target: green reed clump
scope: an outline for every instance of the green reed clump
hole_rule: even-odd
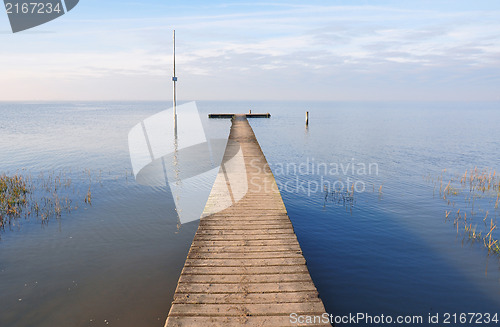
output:
[[[91,206],[98,198],[94,192],[96,184],[103,187],[103,181],[102,170],[94,171],[88,169],[73,171],[69,170],[51,171],[43,171],[33,175],[27,169],[21,169],[14,174],[0,173],[0,232],[4,231],[7,226],[15,226],[17,219],[23,218],[28,219],[35,218],[43,224],[47,224],[51,218],[59,219],[64,215],[83,206]],[[120,174],[113,177],[110,170],[108,179],[117,180],[121,177],[127,178],[127,170],[124,177]]]
[[[30,191],[30,185],[23,177],[18,175],[8,176],[5,173],[0,176],[0,227],[4,225],[4,219],[8,219],[12,217],[16,217],[20,216],[23,208],[27,203],[27,195]]]
[[[73,210],[77,209],[80,203],[91,204],[91,199],[90,186],[92,182],[91,177],[90,170],[83,171],[80,175],[68,173],[65,171],[50,171],[40,172],[37,176],[33,177],[27,170],[23,169],[19,172],[13,175],[2,173],[0,176],[0,231],[4,229],[7,225],[15,225],[15,220],[21,218],[27,218],[34,217],[39,220],[44,224],[48,223],[50,217],[59,218],[65,213],[69,213]],[[84,199],[81,199],[79,194],[80,190],[87,182],[88,177],[88,191]],[[74,178],[84,183],[82,185],[75,185]]]

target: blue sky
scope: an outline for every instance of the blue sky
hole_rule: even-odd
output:
[[[459,101],[500,100],[500,1],[275,1],[271,2],[225,1],[123,1],[81,0],[76,8],[60,18],[31,30],[12,34],[5,11],[0,12],[0,91],[0,101],[77,100],[171,100],[172,29],[176,28],[178,91],[179,100],[394,100],[455,100]]]

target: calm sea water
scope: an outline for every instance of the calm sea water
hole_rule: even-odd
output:
[[[272,112],[272,118],[251,120],[251,124],[281,187],[283,198],[308,263],[309,270],[329,313],[340,315],[363,313],[374,315],[422,315],[425,321],[429,313],[498,312],[500,305],[500,263],[498,257],[489,254],[481,243],[471,244],[445,215],[460,208],[478,228],[484,228],[484,215],[496,222],[500,214],[489,197],[478,199],[474,211],[459,193],[450,204],[439,195],[438,177],[449,178],[475,167],[500,171],[499,103],[403,103],[197,102],[201,112]],[[163,326],[184,260],[197,227],[197,222],[178,226],[172,193],[166,188],[137,185],[132,175],[127,140],[128,131],[143,119],[170,107],[169,103],[1,103],[0,109],[0,172],[50,176],[66,176],[72,179],[70,197],[79,208],[43,224],[35,217],[17,220],[0,232],[0,326]],[[327,193],[324,186],[346,186],[350,180],[356,187],[353,197]],[[210,127],[229,131],[230,122],[217,120]],[[92,206],[82,202],[90,185],[92,192]],[[309,128],[304,125],[305,110],[310,112]]]

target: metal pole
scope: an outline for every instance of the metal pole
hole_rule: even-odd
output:
[[[175,30],[173,30],[173,75],[172,79],[173,83],[173,107],[174,129],[174,153],[173,162],[175,174],[175,181],[178,186],[180,182],[179,174],[178,157],[178,144],[177,125],[176,102],[176,83],[177,81],[175,65]]]
[[[176,108],[176,83],[177,81],[175,63],[175,30],[173,30],[173,75],[172,79],[173,83],[173,111],[174,125],[176,126],[177,121]]]

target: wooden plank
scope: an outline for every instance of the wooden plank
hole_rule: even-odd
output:
[[[283,252],[292,252],[302,253],[300,246],[297,244],[287,245],[262,247],[263,246],[247,246],[243,247],[239,246],[199,246],[199,247],[192,245],[191,251],[196,251],[200,253],[204,252],[209,253],[264,253],[280,251]]]
[[[267,252],[236,253],[220,252],[214,253],[193,251],[188,253],[188,259],[244,259],[262,259],[285,258],[303,258],[303,255],[299,252],[284,251],[280,252],[275,252],[271,251]]]
[[[273,175],[252,130],[246,119],[236,116],[233,121],[224,160],[229,160],[242,149],[245,165],[240,171],[231,171],[232,164],[220,171],[210,195],[189,252],[176,289],[173,302],[165,326],[291,326],[290,314],[294,313],[319,317],[325,313],[325,309],[307,269],[306,263]],[[228,182],[225,176],[230,176],[229,180],[246,182],[247,192],[239,201],[229,202],[231,206],[218,212],[214,208],[222,207],[219,203],[228,203],[227,198],[221,202],[220,198],[226,196],[228,187],[240,187]],[[306,326],[331,326],[326,321],[317,321]],[[256,185],[256,180],[263,185]]]
[[[262,220],[289,219],[286,213],[280,211],[276,212],[266,211],[259,212],[254,210],[250,211],[253,214],[237,214],[242,211],[240,209],[236,209],[235,212],[230,212],[230,210],[225,210],[224,215],[220,214],[216,214],[212,215],[202,218],[202,221],[223,220],[238,220],[238,218],[241,220]]]
[[[214,274],[225,275],[247,275],[280,274],[308,273],[307,267],[304,265],[297,266],[272,266],[264,267],[266,266],[256,267],[193,267],[185,266],[182,271],[182,274],[201,274],[210,275]]]
[[[270,229],[274,229],[293,228],[289,225],[269,225],[267,224],[263,226],[259,227],[259,225],[258,224],[242,226],[235,226],[220,224],[222,225],[217,225],[211,224],[213,225],[205,225],[203,226],[203,230],[237,230],[248,231],[255,230]]]
[[[278,225],[284,228],[291,227],[291,223],[289,219],[277,218],[279,219],[269,219],[264,221],[256,220],[231,220],[207,219],[201,220],[199,226],[220,226],[222,227],[229,226],[232,228],[239,227],[242,229],[246,227],[255,227],[264,228]]]
[[[188,258],[185,262],[185,266],[192,267],[235,267],[244,267],[273,266],[281,266],[298,265],[305,264],[305,258],[298,258],[270,258],[269,259],[259,258],[249,259],[251,258],[239,259],[229,259],[207,258]]]
[[[311,292],[291,292],[285,293],[277,292],[275,293],[254,293],[242,294],[238,293],[216,294],[211,293],[191,294],[179,293],[174,296],[174,303],[195,304],[215,304],[222,303],[245,304],[260,304],[291,303],[314,302],[322,301],[316,295]]]
[[[203,275],[194,275],[182,274],[179,280],[179,283],[194,283],[198,284],[209,283],[270,283],[293,282],[308,282],[312,281],[308,273],[297,273],[293,274],[272,274],[250,275],[217,275],[213,274]]]
[[[187,315],[192,316],[238,316],[242,315],[249,316],[280,315],[290,315],[290,313],[305,314],[323,314],[324,312],[323,303],[316,301],[310,301],[312,302],[294,303],[288,303],[284,304],[280,303],[268,304],[241,304],[237,305],[231,304],[186,304],[180,303],[173,306],[170,315],[175,316]]]
[[[250,240],[228,241],[203,241],[193,240],[193,245],[198,247],[203,246],[262,246],[268,246],[293,245],[297,244],[297,240],[293,239],[292,240],[288,239],[281,240]]]
[[[210,230],[206,229],[200,230],[195,234],[197,235],[253,235],[267,235],[286,234],[290,234],[295,235],[292,229],[286,228],[281,229],[267,229],[245,230],[237,230],[233,229],[227,230]]]
[[[219,228],[219,230],[252,230],[275,229],[280,229],[287,228],[292,230],[292,224],[290,221],[260,222],[247,222],[243,221],[239,223],[230,221],[224,222],[220,222],[214,221],[209,223],[200,223],[198,227],[203,229],[212,230]]]
[[[304,326],[311,327],[330,326],[330,324],[292,324],[289,316],[281,315],[279,316],[260,316],[248,317],[244,316],[238,317],[223,317],[197,316],[193,317],[181,316],[182,317],[176,316],[169,317],[169,322],[168,326],[175,327],[198,326],[209,327],[232,326],[260,327],[267,326],[277,327]]]
[[[239,241],[248,239],[248,235],[228,235],[220,234],[218,235],[196,235],[194,240],[199,241],[207,241],[211,240],[218,241]],[[296,236],[293,234],[253,234],[253,240],[270,240],[287,239],[291,239],[296,240]]]
[[[265,293],[286,292],[309,291],[316,294],[316,288],[312,282],[283,282],[279,283],[250,283],[228,284],[213,284],[207,283],[203,284],[187,283],[179,283],[176,290],[176,293],[186,293],[190,294],[197,293],[209,293],[213,294],[222,293]]]

